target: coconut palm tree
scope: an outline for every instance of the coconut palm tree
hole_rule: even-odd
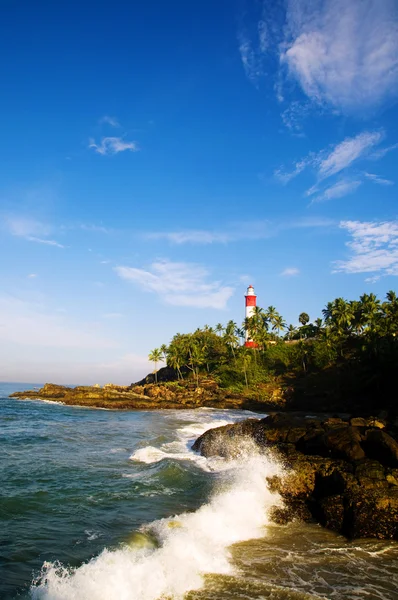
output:
[[[236,330],[237,328],[236,323],[231,319],[227,324],[225,329],[224,338],[223,338],[228,347],[231,349],[235,364],[236,364],[236,360],[235,349],[238,345],[238,338],[236,334]]]
[[[168,350],[168,348],[166,344],[162,344],[160,347],[160,350],[162,354],[163,358],[163,359],[161,360],[166,361]]]
[[[287,328],[287,332],[285,338],[288,340],[292,340],[295,333],[296,333],[297,329],[294,325],[290,324]]]
[[[148,359],[155,364],[154,375],[155,373],[155,382],[157,383],[157,363],[163,360],[161,350],[158,348],[156,348],[150,352],[148,356]]]
[[[283,319],[281,315],[277,314],[273,317],[273,327],[272,329],[277,331],[278,338],[280,335],[280,331],[286,328],[286,323]]]
[[[215,332],[221,336],[224,331],[224,326],[220,323],[218,323],[215,327]]]

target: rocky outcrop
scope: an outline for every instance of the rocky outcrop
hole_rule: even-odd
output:
[[[284,523],[294,518],[313,520],[350,538],[369,537],[398,539],[398,446],[394,432],[381,419],[305,417],[283,413],[273,415],[261,420],[248,420],[237,424],[209,430],[196,440],[193,448],[205,456],[219,455],[226,457],[236,454],[243,439],[249,437],[263,450],[271,448],[285,465],[285,476],[269,478],[270,489],[278,491],[284,500],[284,507],[275,507],[272,516],[276,522]]]
[[[114,409],[137,409],[141,410],[164,409],[183,409],[203,407],[208,407],[238,409],[245,409],[261,411],[268,409],[270,405],[260,401],[248,399],[243,395],[232,393],[220,388],[215,381],[210,379],[201,381],[199,387],[189,381],[171,382],[160,384],[145,383],[141,385],[119,386],[112,384],[107,384],[102,387],[98,386],[84,386],[70,387],[46,383],[41,389],[13,393],[11,397],[27,399],[41,399],[56,400],[65,404]]]

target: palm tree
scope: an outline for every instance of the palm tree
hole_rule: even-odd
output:
[[[154,371],[155,377],[155,382],[157,383],[157,363],[163,360],[162,355],[162,353],[160,349],[156,348],[149,353],[148,358],[150,361],[155,363],[155,367]]]
[[[323,321],[322,318],[317,318],[314,323],[315,329],[316,327],[316,333],[318,337],[322,330]]]
[[[293,337],[297,329],[294,325],[290,324],[287,328],[286,339],[289,340],[293,339]]]
[[[236,333],[237,328],[236,323],[231,319],[227,324],[225,329],[224,340],[231,350],[236,365],[236,358],[234,348],[238,347],[238,339]]]
[[[163,357],[163,361],[165,361],[167,357],[168,349],[167,345],[166,344],[162,344],[160,347],[160,351],[161,351]]]
[[[278,314],[274,316],[273,325],[273,330],[276,330],[279,338],[280,335],[280,331],[286,328],[286,321],[285,323],[281,315]]]
[[[224,329],[223,325],[220,323],[218,323],[215,327],[216,334],[217,333],[221,335],[223,333]]]
[[[371,293],[372,294],[363,294],[360,298],[360,308],[362,316],[362,321],[364,326],[368,328],[372,332],[376,330],[379,323],[379,319],[381,314],[381,309],[380,300],[378,300],[375,294]]]
[[[307,324],[310,320],[310,318],[308,314],[304,312],[301,312],[299,316],[299,321],[303,326],[307,325]]]
[[[199,371],[200,367],[205,361],[205,347],[200,347],[197,343],[192,343],[189,349],[189,361],[187,366],[191,369],[196,376],[197,388],[199,385]]]
[[[243,327],[241,328],[237,327],[235,331],[236,335],[240,340],[241,345],[243,345],[245,338],[245,331]]]
[[[247,370],[249,365],[250,365],[252,358],[252,354],[249,350],[248,348],[243,348],[241,352],[243,370],[245,379],[246,387],[248,387],[248,383]]]

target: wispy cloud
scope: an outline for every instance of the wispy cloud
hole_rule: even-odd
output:
[[[149,270],[138,268],[121,266],[115,267],[115,271],[121,278],[143,286],[148,290],[156,293],[168,304],[179,306],[187,306],[199,308],[211,308],[222,309],[226,307],[227,302],[234,292],[232,287],[223,285],[217,281],[209,281],[209,273],[207,269],[194,263],[174,262],[165,260],[152,263]]]
[[[37,276],[37,274],[33,273],[30,274],[29,273],[27,277],[31,279],[36,278]]]
[[[282,168],[275,171],[274,175],[283,185],[287,183],[306,169],[310,167],[314,170],[318,181],[324,180],[345,170],[361,159],[367,157],[372,148],[380,143],[384,137],[384,133],[380,131],[371,132],[365,131],[354,137],[346,138],[341,142],[331,147],[324,149],[317,153],[309,153],[308,156],[301,159],[294,164],[294,168],[290,171],[286,171]]]
[[[282,231],[287,229],[304,228],[315,228],[329,226],[331,225],[331,221],[327,219],[321,219],[301,219],[294,221],[270,221],[266,220],[250,221],[227,224],[223,229],[213,230],[184,230],[168,232],[150,232],[143,235],[144,239],[155,240],[165,240],[173,244],[180,245],[185,244],[206,245],[220,243],[224,244],[242,241],[254,241],[273,237]]]
[[[101,124],[106,124],[112,126],[110,127],[118,128],[121,126],[120,125],[117,119],[117,118],[106,115],[99,120],[100,125]]]
[[[394,182],[390,180],[383,178],[379,177],[378,175],[366,172],[364,172],[364,176],[368,179],[374,183],[381,185],[386,186],[394,185]]]
[[[333,199],[340,198],[352,193],[358,189],[362,182],[359,180],[341,180],[327,188],[319,195],[315,197],[312,201],[313,203],[327,201]]]
[[[118,319],[123,317],[124,316],[122,313],[114,312],[112,313],[106,313],[102,315],[102,318],[107,319]]]
[[[370,160],[378,160],[382,158],[387,154],[394,150],[398,149],[398,143],[393,144],[387,147],[381,148],[373,152],[372,153],[369,157]]]
[[[61,248],[65,248],[65,246],[61,244],[54,240],[38,238],[33,236],[26,236],[25,239],[29,241],[37,243],[56,247]]]
[[[333,149],[324,159],[319,162],[318,174],[320,179],[325,179],[342,171],[364,156],[374,146],[380,143],[383,137],[382,132],[364,132],[353,138],[347,138]]]
[[[247,77],[258,87],[260,82],[272,82],[278,101],[288,105],[281,113],[283,123],[295,134],[301,131],[301,122],[307,115],[309,102],[313,110],[329,111],[333,113],[369,115],[398,96],[398,7],[395,0],[286,0],[279,2],[261,1],[247,4],[245,15],[245,26],[240,28],[238,39],[241,58]],[[297,99],[294,83],[307,98],[303,101]],[[277,73],[272,81],[272,71]]]
[[[103,137],[98,145],[94,139],[90,139],[89,143],[89,147],[99,154],[104,155],[112,155],[120,153],[120,152],[129,151],[135,152],[139,150],[137,143],[133,141],[125,141],[119,137]]]
[[[308,2],[308,0],[287,0],[285,39],[280,53],[281,64],[286,66],[290,77],[295,79],[309,98],[318,103],[326,103],[345,112],[357,110],[372,109],[391,97],[396,96],[398,89],[398,38],[397,34],[398,18],[397,4],[392,0],[327,0],[321,2]]]
[[[289,268],[285,268],[280,274],[280,276],[285,277],[292,277],[297,276],[300,274],[300,270],[298,268],[292,267],[287,267]]]
[[[23,238],[28,241],[52,246],[62,248],[66,247],[55,240],[42,237],[50,234],[51,230],[50,226],[37,220],[31,218],[8,215],[4,219],[3,224],[10,234],[14,236]]]
[[[350,254],[346,260],[341,260],[333,262],[334,268],[334,272],[355,273],[375,273],[374,277],[388,275],[398,275],[398,221],[371,222],[349,221],[341,221],[340,228],[344,229],[351,236],[351,240],[347,242],[346,246],[348,247]]]

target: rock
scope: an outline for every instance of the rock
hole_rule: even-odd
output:
[[[260,450],[273,449],[286,465],[286,473],[283,477],[277,476],[267,479],[271,491],[279,493],[284,503],[282,507],[274,507],[271,512],[272,518],[279,523],[285,523],[295,518],[308,520],[310,515],[321,524],[348,537],[398,538],[398,445],[395,439],[381,428],[370,426],[374,419],[343,419],[339,417],[307,419],[299,415],[275,414],[261,420],[249,420],[207,431],[194,443],[194,448],[206,456],[219,455],[228,457],[236,455],[240,448],[251,440]]]
[[[275,523],[282,525],[284,525],[295,520],[306,522],[310,522],[314,521],[313,517],[305,502],[297,501],[298,502],[293,502],[289,505],[284,507],[276,506],[271,507],[269,514],[270,519]]]
[[[366,433],[364,443],[363,441],[363,446],[366,450],[366,455],[377,460],[383,464],[392,467],[398,467],[398,443],[389,435],[384,431],[380,429],[369,429]]]
[[[314,512],[318,514],[319,522],[326,527],[338,531],[342,531],[345,516],[344,499],[344,494],[335,495],[322,498],[318,504],[317,508]]]

